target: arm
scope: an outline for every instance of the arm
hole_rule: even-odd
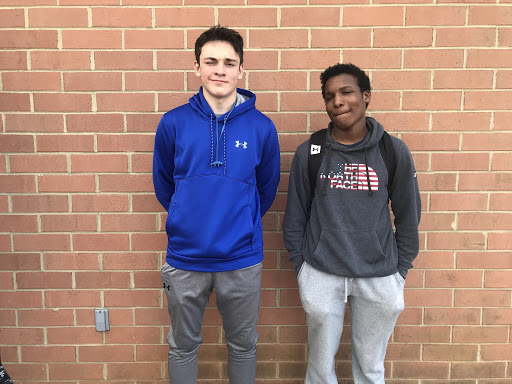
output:
[[[398,269],[400,274],[405,278],[409,269],[412,268],[412,262],[417,256],[419,249],[419,238],[418,227],[421,215],[421,202],[415,168],[411,154],[406,145],[402,143],[399,149],[396,169],[391,192],[391,205],[393,213],[395,217],[394,222],[396,231],[395,235],[398,251]]]
[[[262,218],[274,201],[280,178],[280,152],[277,131],[272,121],[270,128],[265,139],[263,150],[260,163],[256,169],[256,177],[257,187],[260,199],[260,213]]]
[[[293,264],[297,275],[303,263],[302,251],[306,229],[310,214],[311,198],[311,190],[308,171],[307,164],[303,164],[303,162],[299,155],[300,146],[296,152],[293,159],[290,174],[287,203],[283,224],[283,233],[285,245],[290,255],[289,259]]]
[[[156,132],[153,159],[153,182],[156,196],[161,205],[168,211],[171,198],[174,192],[175,186],[173,178],[174,166],[174,138],[164,121],[165,115],[160,121]]]

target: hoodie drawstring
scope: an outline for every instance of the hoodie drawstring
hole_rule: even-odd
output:
[[[211,162],[210,167],[219,167],[224,165],[224,174],[226,171],[226,138],[225,129],[227,121],[236,104],[235,102],[227,115],[224,119],[223,125],[219,134],[218,129],[218,120],[216,117],[216,131],[215,129],[216,141],[215,160],[214,162],[213,154],[214,150],[213,149],[214,144],[213,131],[213,126],[212,122],[213,120],[213,116],[214,115],[210,114],[211,152]],[[219,142],[222,136],[223,138],[223,151],[224,149],[223,158],[224,162],[219,160]]]
[[[344,301],[346,305],[347,302],[348,300],[348,279],[346,276],[344,279],[345,287],[345,291],[344,289],[345,295]]]
[[[372,196],[373,194],[373,192],[371,188],[369,173],[369,169],[367,159],[367,149],[366,145],[364,149],[365,163],[365,169],[367,180],[368,187],[369,189],[368,196]]]

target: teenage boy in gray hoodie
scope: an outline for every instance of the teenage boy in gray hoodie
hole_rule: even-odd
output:
[[[391,137],[396,166],[392,183],[388,186],[388,169],[378,146],[385,129],[374,119],[366,116],[366,109],[371,98],[370,80],[364,72],[353,64],[337,64],[327,69],[321,74],[322,94],[331,122],[328,127],[321,164],[316,179],[316,188],[312,192],[308,167],[308,157],[320,154],[320,147],[306,142],[297,147],[291,168],[286,211],[283,225],[284,239],[297,275],[301,301],[307,316],[309,353],[305,384],[338,384],[335,369],[335,357],[342,333],[346,302],[350,304],[352,347],[352,371],[355,384],[384,384],[384,361],[388,341],[399,315],[404,307],[403,290],[406,276],[419,249],[418,225],[420,220],[421,204],[413,159],[407,146],[399,139]],[[391,223],[388,198],[394,215],[395,232]]]

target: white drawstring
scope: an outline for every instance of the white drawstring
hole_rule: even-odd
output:
[[[347,277],[343,278],[345,279],[345,301],[344,299],[345,304],[347,303],[348,299],[348,279]]]

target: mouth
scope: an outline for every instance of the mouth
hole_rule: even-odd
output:
[[[339,112],[332,114],[336,117],[341,116],[349,113],[351,111],[344,111],[343,112]]]
[[[216,79],[212,79],[211,81],[216,84],[224,84],[228,82],[226,81]]]

